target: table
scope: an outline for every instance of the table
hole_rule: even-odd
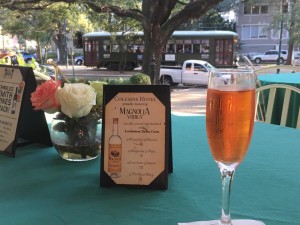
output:
[[[293,86],[300,88],[300,73],[282,73],[278,74],[274,74],[262,75],[258,76],[259,81],[260,81],[263,86],[270,84],[285,84]]]
[[[101,188],[99,184],[100,178],[100,158],[86,162],[70,162],[62,160],[53,148],[35,144],[17,149],[16,159],[0,155],[0,191],[1,195],[0,202],[1,220],[0,224],[7,225],[135,225],[175,225],[179,222],[188,222],[200,220],[211,220],[219,218],[220,212],[221,186],[219,171],[211,156],[206,138],[205,123],[205,117],[199,116],[172,116],[173,153],[174,161],[174,173],[169,175],[169,189],[165,191],[118,188]],[[237,170],[233,184],[232,201],[232,218],[237,219],[255,219],[263,221],[268,225],[299,225],[300,221],[300,181],[299,177],[300,171],[300,130],[261,123],[256,123],[252,143],[246,158]]]
[[[283,84],[290,85],[295,87],[300,88],[300,73],[283,73],[281,74],[271,74],[259,76],[258,78],[262,86],[273,84]],[[300,103],[300,96],[295,95],[297,94],[292,93],[290,103],[288,116],[287,121],[287,126],[290,127],[295,128],[297,124],[297,120]],[[274,109],[272,116],[271,123],[274,124],[280,124],[282,105],[282,104],[284,97],[284,93],[286,93],[282,90],[278,90],[276,94],[276,100],[274,104]],[[266,94],[266,99],[265,100],[267,103],[267,98],[268,94]]]

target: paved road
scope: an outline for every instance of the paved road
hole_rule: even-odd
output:
[[[172,87],[171,94],[171,107],[172,113],[179,114],[198,114],[205,115],[206,110],[206,96],[207,88],[202,86],[179,86],[175,87]],[[115,71],[109,71],[105,69],[89,68],[84,67],[86,66],[74,66],[74,73],[77,78],[84,78],[89,80],[93,80],[98,79],[102,77],[125,76],[130,76],[138,71],[127,71],[121,74]],[[69,67],[64,66],[60,66],[63,72],[68,76],[73,76],[73,69],[70,65]]]

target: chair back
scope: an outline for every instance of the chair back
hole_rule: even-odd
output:
[[[300,89],[293,86],[281,84],[270,84],[272,85],[261,86],[256,89],[256,98],[255,119],[258,121],[262,121],[266,123],[271,123],[271,121],[274,109],[274,103],[278,101],[276,93],[279,90],[284,93],[283,96],[282,104],[279,109],[276,110],[281,110],[280,125],[282,126],[286,126],[289,113],[290,103],[291,97],[292,95],[295,99],[300,98]],[[297,113],[296,120],[297,118],[296,128],[300,128],[300,115],[299,104],[295,104],[298,109],[292,108]]]

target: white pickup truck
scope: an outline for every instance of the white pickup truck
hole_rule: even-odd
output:
[[[160,73],[160,80],[162,84],[176,85],[179,84],[194,84],[207,85],[208,83],[208,75],[210,70],[215,69],[212,65],[205,61],[201,60],[188,60],[186,61],[185,61],[182,67],[168,66],[161,66]]]

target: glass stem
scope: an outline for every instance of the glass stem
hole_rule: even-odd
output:
[[[220,220],[219,225],[232,225],[230,214],[230,200],[231,186],[233,177],[235,170],[231,170],[228,168],[223,168],[219,171],[221,172],[222,186],[222,212]]]

